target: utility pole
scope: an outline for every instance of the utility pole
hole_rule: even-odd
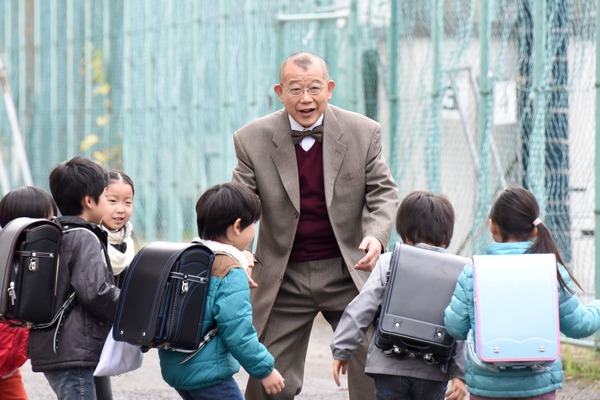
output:
[[[12,95],[4,62],[0,57],[0,84],[2,89],[6,111],[12,133],[14,157],[16,162],[17,170],[15,173],[20,172],[22,180],[24,185],[32,185],[32,177],[22,136],[18,121],[17,114]],[[11,190],[11,184],[6,171],[6,167],[0,151],[0,183],[4,194]]]

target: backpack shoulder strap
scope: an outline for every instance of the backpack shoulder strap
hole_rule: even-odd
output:
[[[385,285],[387,286],[388,283],[391,275],[392,271],[398,267],[401,249],[403,245],[399,242],[397,242],[394,247],[394,248],[390,261],[389,267],[386,273],[385,278]]]

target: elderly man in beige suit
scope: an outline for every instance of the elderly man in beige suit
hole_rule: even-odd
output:
[[[245,184],[259,195],[262,208],[252,279],[258,286],[252,290],[254,324],[263,342],[275,358],[277,368],[284,378],[286,386],[283,392],[274,396],[266,396],[258,380],[250,379],[246,391],[246,399],[292,399],[301,392],[307,347],[314,318],[320,311],[334,330],[347,304],[357,295],[389,240],[398,202],[397,188],[382,154],[381,125],[363,116],[329,105],[335,83],[329,79],[327,65],[321,57],[311,53],[296,53],[285,59],[280,70],[280,83],[273,88],[285,108],[251,122],[234,133],[234,143],[238,162],[233,173],[233,180]],[[351,400],[366,400],[374,398],[374,383],[364,372],[366,342],[363,351],[356,353],[349,365],[349,390]]]

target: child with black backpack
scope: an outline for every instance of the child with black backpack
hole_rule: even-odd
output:
[[[181,363],[182,353],[175,351],[159,349],[160,364],[163,378],[170,386],[174,387],[182,398],[188,400],[210,400],[214,399],[243,400],[242,393],[232,376],[239,371],[240,363],[250,375],[260,380],[267,394],[275,395],[284,389],[284,380],[274,366],[274,358],[260,342],[253,326],[247,270],[248,262],[242,251],[246,249],[253,240],[256,224],[261,214],[261,207],[258,195],[239,183],[224,183],[209,188],[200,197],[196,205],[198,231],[200,238],[194,241],[204,244],[215,253],[202,327],[205,333],[216,326],[218,332],[200,351],[185,363]]]
[[[440,400],[444,399],[461,400],[466,394],[464,379],[464,343],[456,343],[454,355],[445,373],[436,363],[426,363],[423,359],[405,358],[398,358],[393,355],[387,355],[371,341],[368,352],[365,373],[375,379],[376,395],[377,400],[391,399],[408,400]],[[333,375],[336,385],[340,386],[339,373],[346,373],[348,361],[352,353],[366,337],[365,333],[372,324],[382,304],[392,253],[388,252],[381,255],[367,282],[359,294],[346,308],[335,331],[331,346],[333,358]],[[423,191],[413,191],[405,197],[399,207],[396,218],[396,228],[403,242],[430,250],[444,252],[452,237],[454,225],[454,210],[446,196]],[[448,390],[448,381],[452,382]]]
[[[29,328],[12,326],[8,323],[0,323],[0,392],[3,398],[9,398],[15,400],[27,400],[28,397],[24,386],[19,368],[27,360],[26,345],[29,333]],[[0,201],[0,228],[4,227],[11,221],[19,217],[42,218],[50,219],[57,215],[57,207],[50,194],[42,189],[32,186],[18,187],[5,194]]]
[[[61,214],[58,220],[64,231],[59,252],[59,270],[56,296],[67,298],[71,292],[75,294],[75,300],[57,323],[49,328],[31,331],[28,344],[28,349],[33,372],[43,372],[58,399],[64,400],[97,398],[93,374],[108,333],[114,320],[120,291],[114,284],[114,278],[106,249],[107,243],[106,234],[99,226],[105,213],[106,203],[105,192],[108,181],[108,174],[100,165],[84,157],[77,156],[60,164],[53,169],[49,177],[50,190]]]
[[[575,287],[579,285],[569,270],[565,268],[551,233],[541,220],[538,202],[529,190],[517,187],[504,190],[499,194],[491,208],[488,223],[494,241],[487,247],[487,255],[511,255],[529,253],[553,253],[557,261],[556,267],[558,282],[558,309],[560,324],[560,331],[568,337],[579,338],[590,336],[600,328],[600,300],[595,300],[586,306],[582,304],[575,294]],[[541,400],[552,400],[556,398],[556,390],[562,387],[563,373],[560,358],[547,368],[535,370],[529,367],[492,371],[475,364],[469,356],[466,363],[466,381],[471,400],[506,398],[521,398]],[[450,304],[445,311],[445,323],[448,333],[458,339],[466,339],[470,330],[476,336],[473,264],[468,264],[460,275]],[[507,299],[497,298],[497,302],[501,304]],[[506,292],[506,298],[510,297],[511,293]],[[517,281],[520,276],[513,276]]]

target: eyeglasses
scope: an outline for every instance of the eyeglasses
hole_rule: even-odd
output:
[[[308,88],[286,88],[287,91],[293,96],[299,96],[303,95],[305,91],[314,96],[320,94],[323,89],[328,84],[325,84],[321,86],[312,86]]]

